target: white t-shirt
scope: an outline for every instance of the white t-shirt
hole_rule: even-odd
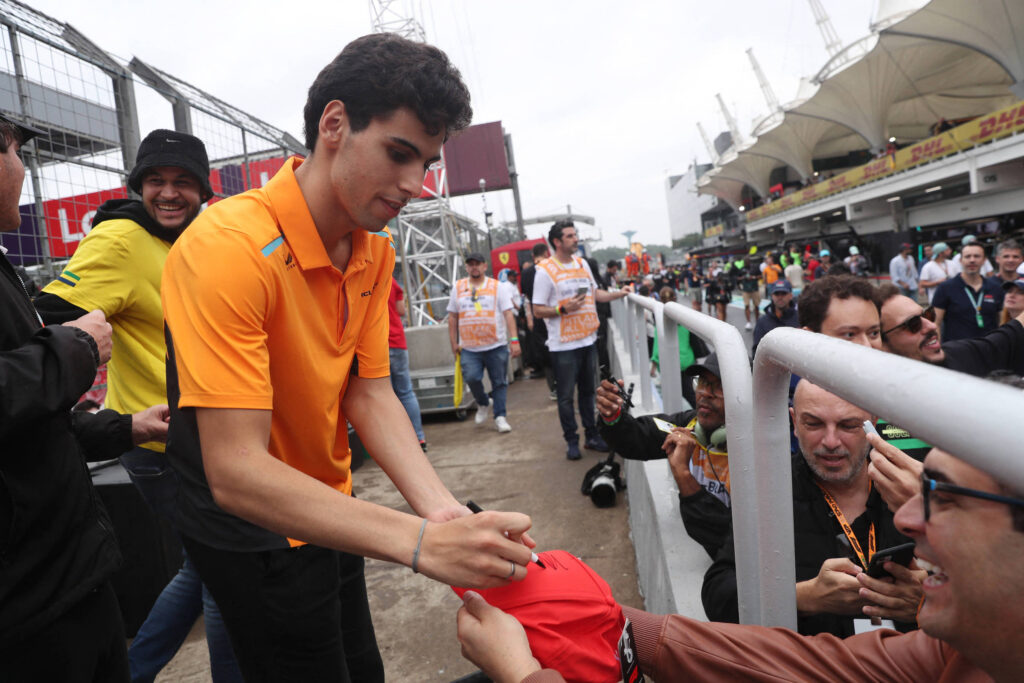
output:
[[[497,285],[497,296],[478,295],[476,303],[471,297],[471,285],[464,290],[463,296],[459,296],[459,281],[452,289],[447,309],[448,313],[460,313],[460,344],[466,349],[476,352],[483,352],[508,344],[504,312],[514,308],[512,297],[514,287],[509,283],[502,283],[485,277],[485,281],[481,288],[489,284],[488,279]],[[497,341],[493,343],[474,346],[461,332],[463,316],[481,312],[491,314],[494,320],[494,331]]]
[[[590,287],[589,296],[593,297],[597,286],[588,263],[581,259],[582,265],[588,275],[587,279],[578,278],[561,281],[557,290],[551,278],[543,268],[537,268],[534,284],[533,303],[546,306],[556,307],[560,300],[572,298],[575,294],[578,287]],[[561,336],[560,317],[544,318],[548,331],[547,347],[551,351],[566,351],[587,346],[596,342],[597,331],[587,337],[569,342],[561,342]]]
[[[793,263],[785,268],[784,273],[785,277],[794,289],[803,289],[804,285],[803,278],[803,266]]]
[[[927,262],[923,267],[920,274],[920,281],[945,280],[954,275],[953,270],[948,261],[943,262],[941,265],[933,260]],[[926,292],[930,304],[938,285],[931,287],[926,287]]]

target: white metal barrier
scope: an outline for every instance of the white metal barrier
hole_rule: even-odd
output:
[[[792,372],[874,414],[893,421],[916,436],[985,471],[1006,484],[1024,491],[1024,478],[1017,421],[1024,413],[1024,394],[1020,390],[807,331],[781,327],[767,334],[758,346],[753,373],[754,414],[751,434],[758,434],[755,453],[732,449],[736,435],[729,427],[730,470],[732,477],[740,622],[796,628],[796,606],[791,472],[789,461],[788,383]],[[751,491],[738,492],[737,469],[752,483]],[[740,504],[757,514],[751,519],[737,515]]]

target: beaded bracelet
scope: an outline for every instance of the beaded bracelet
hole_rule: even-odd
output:
[[[611,426],[617,424],[620,420],[622,416],[622,411],[621,406],[616,412],[612,420],[610,420],[602,415],[602,420],[607,426]]]

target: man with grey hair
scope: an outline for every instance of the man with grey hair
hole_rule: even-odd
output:
[[[826,632],[842,638],[874,628],[871,618],[885,619],[885,625],[903,631],[914,629],[914,617],[921,595],[920,581],[923,577],[900,565],[886,566],[894,581],[890,583],[863,575],[874,551],[909,542],[894,526],[893,513],[868,478],[867,458],[870,447],[861,424],[875,419],[868,412],[805,380],[799,381],[790,411],[800,451],[792,459],[798,631],[806,636]],[[705,575],[702,596],[707,617],[713,621],[738,622],[735,549],[730,537]]]
[[[1016,281],[1020,276],[1017,271],[1024,261],[1024,249],[1015,239],[1008,239],[998,244],[995,251],[995,259],[998,269],[995,274],[988,278],[990,282],[997,285],[1002,289],[1004,283]]]

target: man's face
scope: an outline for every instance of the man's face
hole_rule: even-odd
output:
[[[554,239],[556,249],[560,255],[565,256],[572,254],[576,251],[578,244],[578,237],[575,228],[571,226],[562,229],[561,239]]]
[[[924,521],[923,501],[920,493],[909,499],[895,515],[896,527],[916,542],[915,556],[928,563],[931,574],[923,583],[924,601],[918,615],[918,623],[927,634],[945,641],[964,653],[981,648],[990,649],[994,631],[1016,635],[1024,631],[1024,612],[1020,608],[1020,596],[1024,594],[1024,534],[1012,528],[1011,508],[1005,504],[938,491],[929,493],[930,520]],[[929,478],[959,486],[1007,496],[992,477],[945,452],[933,448],[924,461],[925,473]]]
[[[782,291],[778,292],[773,292],[771,296],[773,304],[778,311],[789,306],[792,301],[793,295],[791,292]]]
[[[709,371],[701,370],[695,391],[697,414],[697,420],[706,432],[710,432],[725,424],[725,414],[723,390],[720,378]]]
[[[21,221],[19,210],[19,202],[25,174],[24,166],[19,156],[20,144],[13,139],[8,145],[7,151],[0,155],[0,232],[10,232],[18,229]]]
[[[852,296],[846,299],[832,298],[819,332],[825,335],[849,341],[881,350],[880,327],[878,311],[872,302]]]
[[[1015,273],[1017,268],[1024,262],[1024,255],[1019,249],[1004,249],[997,257],[998,267],[1002,273],[1010,274]]]
[[[971,244],[963,248],[961,259],[961,267],[965,273],[974,274],[979,273],[984,259],[984,250],[980,246]]]
[[[142,178],[141,193],[143,206],[148,214],[162,227],[169,230],[180,232],[186,228],[198,214],[201,206],[201,189],[199,181],[190,173],[179,167],[161,166],[148,170]]]
[[[471,279],[479,279],[483,277],[486,263],[474,260],[471,260],[466,262],[467,271]]]
[[[912,359],[932,363],[941,363],[944,359],[944,353],[941,346],[940,331],[936,324],[922,317],[920,330],[916,333],[909,330],[906,325],[887,333],[882,341],[884,350]],[[891,330],[914,316],[919,316],[923,311],[920,305],[908,297],[900,295],[891,298],[883,304],[881,314],[882,330]]]
[[[872,419],[869,413],[806,381],[801,381],[797,388],[791,410],[796,435],[804,458],[816,478],[824,482],[847,483],[855,480],[862,473],[870,447],[862,427],[863,421]]]
[[[430,165],[439,159],[445,131],[430,135],[412,110],[400,108],[384,116],[374,118],[366,128],[358,132],[352,132],[346,116],[340,127],[340,146],[331,163],[330,178],[339,210],[345,214],[348,222],[364,230],[377,231],[397,216],[408,200],[420,196],[425,175]]]
[[[933,250],[932,246],[928,245],[930,246],[925,246],[923,249],[924,258],[927,260],[931,258]]]

